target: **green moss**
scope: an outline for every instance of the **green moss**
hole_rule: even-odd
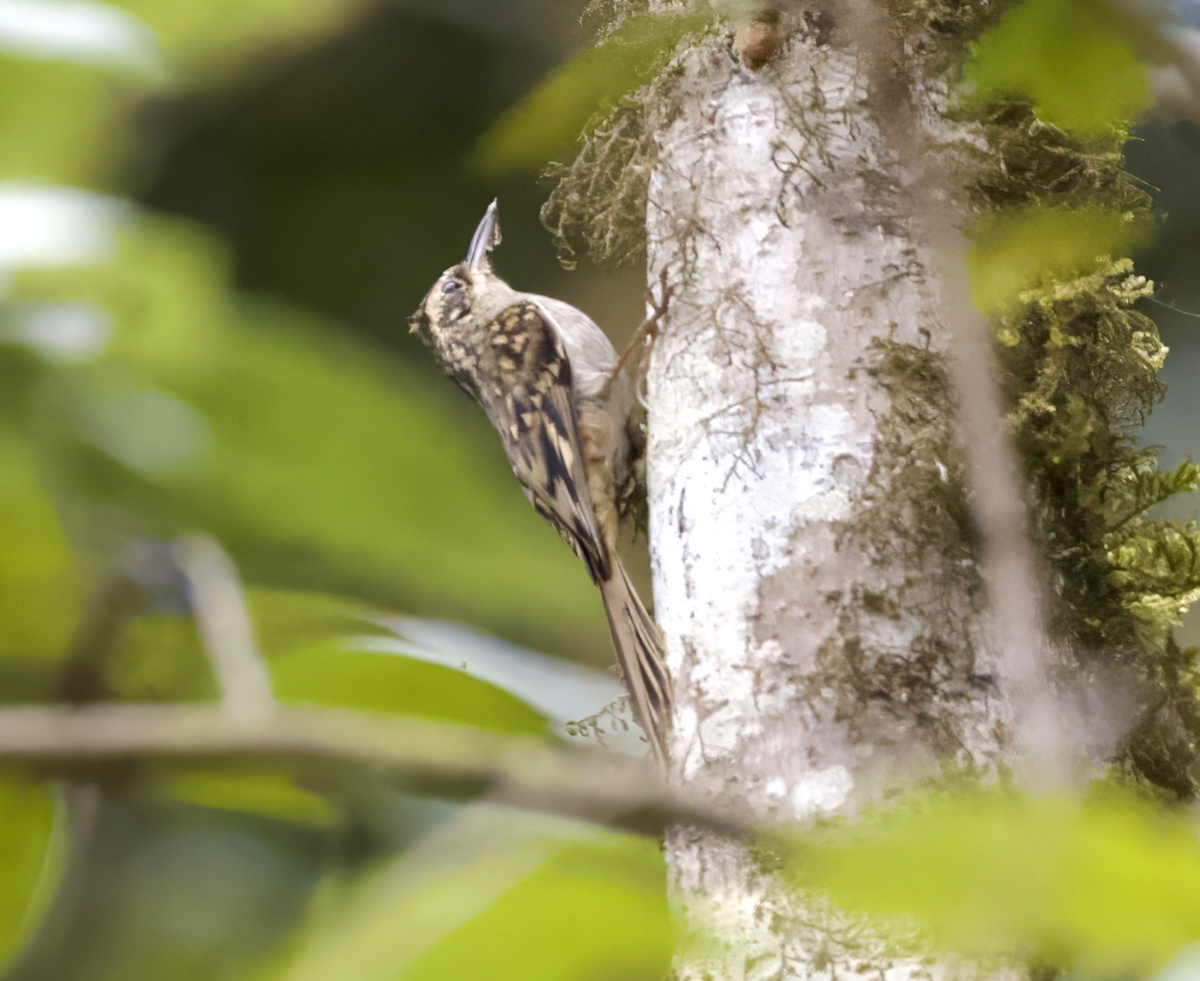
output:
[[[879,358],[875,370],[878,384],[890,394],[891,413],[881,418],[873,449],[873,461],[868,486],[882,489],[868,493],[866,510],[857,522],[880,550],[898,549],[909,566],[921,568],[927,555],[945,556],[948,566],[959,570],[968,593],[979,586],[973,559],[977,542],[974,525],[965,493],[965,466],[951,416],[946,411],[946,404],[954,400],[954,389],[941,353],[877,337],[872,344]],[[921,516],[917,521],[909,507],[919,509]]]
[[[1154,289],[1126,257],[1102,256],[1084,270],[1047,267],[1040,279],[1019,292],[993,322],[1012,426],[1031,488],[1033,524],[1054,582],[1049,628],[1082,668],[1099,663],[1140,681],[1145,711],[1125,742],[1120,762],[1132,773],[1180,795],[1192,792],[1187,772],[1196,757],[1200,731],[1194,651],[1180,650],[1170,631],[1200,592],[1200,535],[1194,527],[1152,517],[1149,510],[1169,497],[1196,489],[1200,471],[1190,463],[1168,473],[1157,469],[1157,450],[1136,447],[1136,432],[1165,390],[1157,375],[1167,353],[1153,321],[1134,307]],[[967,186],[982,231],[1019,209],[1087,208],[1150,224],[1150,199],[1122,168],[1123,133],[1082,141],[1037,122],[1030,107],[1011,103],[989,107],[982,121],[990,149],[969,160]]]

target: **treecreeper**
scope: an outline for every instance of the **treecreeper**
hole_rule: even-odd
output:
[[[497,205],[493,200],[473,235],[465,260],[447,269],[434,284],[408,323],[433,351],[450,378],[481,405],[501,438],[505,453],[531,504],[582,560],[601,593],[618,661],[637,718],[659,763],[665,763],[673,686],[664,664],[662,635],[632,585],[617,552],[620,506],[633,479],[629,420],[635,390],[607,336],[587,315],[563,301],[514,289],[492,269],[490,253],[500,240]]]

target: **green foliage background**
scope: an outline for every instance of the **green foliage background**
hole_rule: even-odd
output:
[[[460,722],[497,734],[544,738],[548,720],[516,691],[372,645],[394,614],[458,618],[565,657],[604,664],[609,646],[599,606],[583,571],[526,506],[480,413],[458,396],[404,334],[403,319],[441,268],[458,258],[481,205],[499,190],[506,209],[505,269],[513,279],[581,303],[613,290],[597,273],[564,280],[531,217],[542,197],[532,173],[619,114],[636,117],[639,90],[690,35],[728,28],[710,16],[633,20],[557,69],[522,102],[516,98],[570,46],[558,5],[524,0],[480,5],[469,26],[410,6],[373,7],[350,0],[129,0],[114,4],[133,47],[100,57],[0,49],[0,192],[64,187],[91,231],[58,258],[15,261],[0,271],[0,704],[42,704],[74,695],[65,668],[104,636],[105,586],[136,549],[198,531],[216,537],[236,560],[276,692],[283,702]],[[0,949],[7,981],[139,979],[658,978],[675,946],[657,842],[481,803],[458,806],[401,793],[368,771],[296,772],[212,764],[193,768],[113,765],[64,783],[5,772],[0,787]],[[1123,168],[1128,128],[1149,100],[1143,48],[1107,7],[1081,0],[1026,0],[978,18],[967,4],[923,4],[923,25],[952,39],[964,67],[955,106],[988,133],[993,150],[966,166],[979,217],[971,260],[977,304],[994,316],[1018,436],[1035,475],[1036,511],[1063,599],[1055,630],[1129,668],[1159,699],[1154,721],[1126,740],[1125,770],[1185,799],[1191,794],[1199,726],[1194,656],[1170,632],[1200,589],[1197,532],[1151,509],[1198,483],[1192,464],[1161,472],[1136,429],[1158,397],[1165,348],[1139,306],[1152,291],[1126,258],[1154,234],[1149,198]],[[759,843],[766,866],[895,932],[895,943],[1002,961],[1017,955],[1078,977],[1149,977],[1200,935],[1195,827],[1183,813],[1163,817],[1164,802],[1109,790],[1086,801],[1036,800],[960,777],[847,825],[774,833]],[[178,585],[149,571],[128,624],[105,641],[102,696],[126,702],[211,701],[217,690]],[[640,285],[608,317],[636,321]]]
[[[348,174],[331,179],[317,133],[339,134],[338,74],[372,32],[366,5],[342,0],[250,0],[236,3],[135,0],[101,9],[125,13],[126,53],[100,56],[0,51],[0,192],[71,190],[66,202],[84,211],[81,245],[6,268],[0,312],[0,703],[51,703],[68,691],[63,666],[104,635],[109,580],[139,545],[201,530],[216,537],[235,558],[281,701],[457,721],[499,733],[543,737],[548,720],[519,696],[449,667],[355,645],[354,638],[387,634],[381,616],[454,616],[577,660],[607,662],[603,616],[585,572],[529,509],[483,421],[405,336],[404,321],[436,274],[460,255],[487,194],[462,157],[485,124],[516,92],[499,85],[466,114],[443,91],[453,60],[420,91],[394,93],[389,76],[354,80],[359,127],[402,102],[407,148],[383,178],[334,158]],[[402,795],[368,773],[310,776],[213,767],[97,770],[86,784],[54,787],[7,773],[0,784],[0,952],[9,979],[310,977],[333,942],[339,975],[361,977],[458,977],[472,965],[493,975],[657,977],[670,945],[660,856],[649,842],[490,810],[487,817]],[[364,307],[352,275],[320,296],[261,278],[239,258],[246,222],[222,230],[133,202],[135,197],[183,212],[178,187],[202,219],[206,188],[251,179],[269,154],[254,150],[230,170],[215,166],[175,184],[195,158],[196,117],[236,118],[238,102],[269,99],[292,65],[331,47],[333,67],[319,63],[280,134],[299,133],[304,147],[286,147],[246,215],[290,185],[302,187],[301,214],[275,209],[271,223],[308,225],[276,268],[306,267],[311,280],[337,283],[344,252],[370,250],[390,286],[386,304]],[[211,700],[217,691],[178,586],[150,581],[103,657],[105,697],[130,703]],[[492,37],[407,12],[391,23],[392,58],[411,59],[402,81],[415,84],[446,40],[508,51]],[[424,850],[424,878],[405,875],[406,844],[445,822],[473,824],[477,862],[460,862],[469,835],[440,832],[455,848]],[[508,183],[515,273],[522,272],[520,204],[537,193],[528,177]],[[547,37],[516,49],[530,60],[507,85],[523,85],[555,56]],[[530,957],[544,910],[554,910],[556,944],[543,944],[545,967]],[[350,247],[323,223],[322,211],[358,220]],[[326,261],[315,278],[303,235],[321,239]],[[401,224],[404,237],[361,219],[370,208]],[[478,934],[468,948],[453,942],[451,923]],[[404,942],[412,970],[400,970],[395,942]],[[261,136],[236,126],[221,137]],[[491,904],[477,898],[495,878]]]

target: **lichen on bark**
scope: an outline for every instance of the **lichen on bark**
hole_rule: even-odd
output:
[[[645,95],[643,91],[592,122],[583,138],[583,146],[571,164],[551,164],[545,172],[556,184],[541,212],[542,222],[554,237],[561,262],[569,268],[581,253],[597,263],[630,264],[645,259],[645,204],[655,146],[646,125]]]

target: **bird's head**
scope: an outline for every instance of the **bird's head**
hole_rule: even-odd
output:
[[[473,236],[466,258],[443,273],[426,295],[417,311],[408,320],[410,332],[419,334],[426,343],[432,343],[436,338],[451,335],[467,323],[473,310],[479,312],[481,301],[499,281],[491,266],[488,253],[501,241],[496,200],[489,205]]]

